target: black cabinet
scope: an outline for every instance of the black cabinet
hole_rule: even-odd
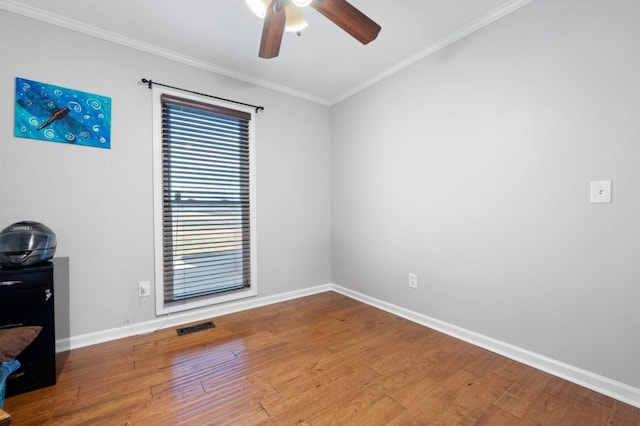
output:
[[[42,264],[19,269],[10,269],[0,268],[0,328],[5,328],[21,326],[41,326],[42,330],[36,338],[17,358],[22,366],[8,378],[6,384],[6,397],[56,384],[55,318],[54,305],[54,271],[52,262],[47,262]]]

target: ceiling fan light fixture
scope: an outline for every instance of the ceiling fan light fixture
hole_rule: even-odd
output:
[[[266,10],[270,3],[270,0],[245,0],[248,6],[255,15],[260,18],[264,19],[266,15]]]
[[[299,0],[271,0],[267,6],[258,56],[265,59],[276,58],[279,54],[280,48],[285,30],[295,32],[300,36],[302,30],[308,25],[302,14],[302,7],[312,4],[314,9],[354,38],[364,45],[376,39],[381,29],[380,25],[352,5],[346,0]]]
[[[292,0],[295,5],[299,7],[305,7],[309,5],[313,0]]]
[[[294,32],[299,33],[308,26],[308,24],[304,17],[301,9],[290,3],[288,3],[285,7],[286,22],[285,27],[285,32]]]

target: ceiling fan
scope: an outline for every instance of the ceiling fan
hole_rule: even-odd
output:
[[[379,25],[345,0],[246,0],[247,4],[256,15],[264,19],[262,37],[259,52],[259,57],[264,58],[278,57],[284,31],[292,31],[299,34],[307,25],[302,14],[302,8],[310,5],[324,16],[362,43],[367,44],[376,38],[381,29]]]

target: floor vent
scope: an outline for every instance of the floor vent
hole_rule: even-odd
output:
[[[213,328],[216,326],[211,321],[203,323],[196,325],[177,329],[176,331],[178,336],[189,334],[203,330]]]

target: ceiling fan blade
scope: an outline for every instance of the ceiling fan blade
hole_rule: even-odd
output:
[[[314,0],[310,5],[319,12],[363,44],[367,44],[376,38],[381,29],[380,25],[372,20],[345,0]]]
[[[259,57],[264,58],[272,58],[278,56],[285,27],[285,17],[284,6],[280,0],[274,0],[268,5],[264,23],[263,30],[259,53]]]

